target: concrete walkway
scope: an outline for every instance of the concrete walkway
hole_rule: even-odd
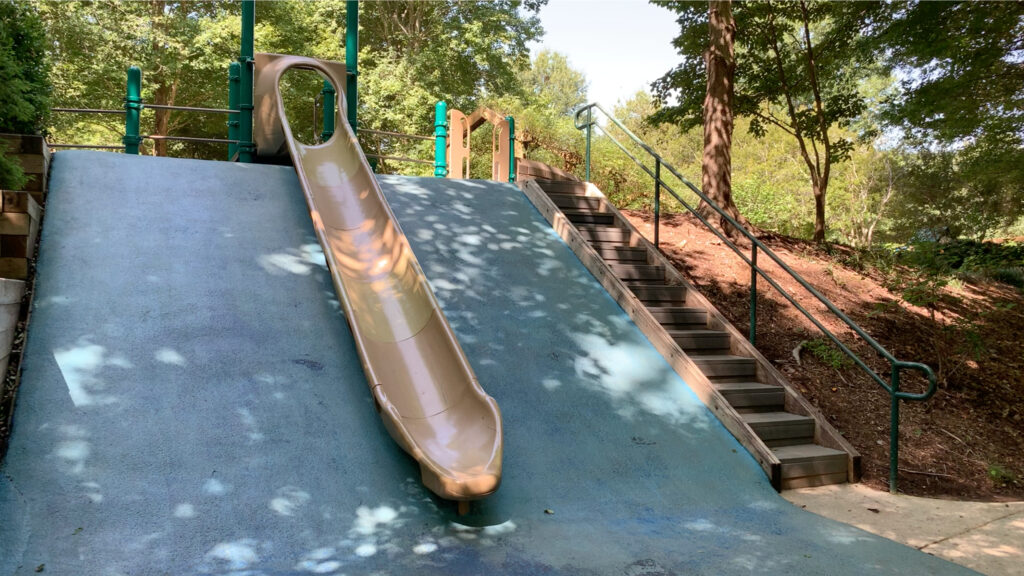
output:
[[[795,505],[822,516],[845,522],[872,533],[912,546],[929,554],[949,560],[991,576],[1024,576],[1024,502],[1000,503],[959,502],[891,494],[874,490],[862,485],[836,485],[783,492],[784,496]]]
[[[390,440],[377,415],[316,243],[294,172],[286,168],[69,151],[55,155],[38,271],[38,283],[10,449],[0,472],[0,574],[85,576],[342,574],[648,576],[703,574],[967,574],[969,570],[872,534],[795,508],[776,494],[755,462],[697,399],[513,185],[470,181],[382,177],[385,191],[483,387],[501,406],[506,437],[503,484],[494,496],[475,504],[469,516],[455,517],[453,504],[434,499],[419,482],[416,464]]]

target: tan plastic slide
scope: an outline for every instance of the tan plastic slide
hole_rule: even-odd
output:
[[[502,462],[502,433],[499,406],[481,388],[375,178],[350,126],[345,121],[345,72],[341,64],[297,56],[257,54],[255,96],[256,139],[261,151],[286,144],[296,169],[341,302],[352,331],[367,379],[386,429],[398,444],[419,462],[423,484],[442,498],[462,501],[483,498],[499,487]],[[334,135],[324,144],[309,146],[293,138],[278,86],[283,74],[292,67],[320,71],[336,88],[339,115]]]

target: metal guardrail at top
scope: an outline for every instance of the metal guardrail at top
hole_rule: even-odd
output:
[[[51,108],[51,111],[55,112],[74,113],[108,114],[113,115],[121,115],[125,114],[125,110],[103,109],[68,108]]]
[[[374,154],[367,154],[363,154],[368,158],[383,160],[387,160],[420,164],[434,166],[434,162],[425,160],[406,157]]]
[[[382,135],[408,139],[430,141],[434,141],[434,137],[421,135],[400,133],[380,130],[374,130],[363,128],[359,133],[365,133]]]
[[[124,150],[124,145],[103,145],[81,144],[73,144],[51,143],[47,142],[47,146],[51,149],[60,148],[83,149],[95,149],[118,150]]]
[[[749,340],[753,344],[756,338],[756,317],[757,277],[761,276],[835,344],[890,395],[890,449],[889,484],[891,493],[897,492],[899,427],[899,400],[923,401],[932,397],[938,388],[934,372],[926,364],[899,360],[783,261],[778,255],[740,224],[638,137],[597,103],[589,103],[575,111],[574,123],[577,130],[586,130],[586,176],[590,180],[592,128],[596,127],[613,143],[654,179],[655,243],[657,247],[660,210],[660,195],[662,187],[741,258],[751,268],[751,284]],[[765,254],[890,364],[888,382],[864,362],[756,263],[759,250]],[[751,253],[749,259],[739,247],[672,189],[661,177],[662,166],[680,181],[751,243]],[[628,150],[603,127],[596,123],[593,117],[596,108],[615,126],[621,130],[637,145],[653,158],[655,164],[654,171]],[[924,393],[908,393],[900,390],[901,372],[906,369],[919,371],[929,383]]]

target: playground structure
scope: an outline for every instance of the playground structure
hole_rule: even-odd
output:
[[[234,164],[117,157],[116,161],[70,155],[58,169],[61,198],[79,208],[90,205],[94,187],[113,190],[115,198],[131,197],[118,172],[145,169],[205,190],[228,185],[227,199],[191,196],[214,216],[244,202],[243,188],[269,205],[239,208],[251,218],[269,215],[282,223],[271,237],[312,229],[351,336],[362,374],[344,363],[346,350],[311,342],[307,346],[332,360],[291,359],[326,376],[344,372],[346,381],[364,378],[386,433],[415,461],[423,486],[444,500],[457,500],[459,518],[473,517],[469,502],[484,516],[482,532],[457,523],[462,539],[502,537],[512,515],[526,528],[513,560],[489,558],[474,572],[473,553],[462,548],[446,561],[464,563],[469,574],[499,567],[509,573],[530,573],[523,551],[553,546],[596,527],[636,523],[654,499],[664,505],[649,521],[677,542],[699,541],[694,558],[686,552],[669,554],[677,571],[704,561],[709,549],[736,553],[727,540],[736,536],[751,544],[766,539],[760,551],[773,571],[859,573],[862,570],[928,566],[935,574],[957,570],[908,549],[782,510],[766,494],[774,490],[858,480],[858,452],[752,346],[756,335],[756,277],[778,285],[757,267],[757,251],[778,259],[753,238],[751,327],[745,338],[659,252],[657,227],[652,243],[636,230],[593,183],[526,157],[516,144],[514,119],[486,108],[467,114],[440,103],[435,109],[434,179],[375,177],[367,153],[358,145],[356,48],[357,3],[350,2],[345,64],[289,55],[254,53],[252,2],[243,2],[243,34],[240,60],[232,64],[229,109],[191,109],[229,115],[229,139],[206,139],[227,145]],[[283,453],[299,443],[335,498],[357,485],[359,505],[378,491],[420,502],[364,416],[371,408],[352,390],[327,383],[310,397],[342,394],[349,423],[330,411],[332,427],[316,430],[342,466],[321,466],[317,440],[305,432],[308,411],[302,386],[277,394],[294,396],[302,418],[289,421],[304,434],[276,446]],[[35,348],[27,354],[36,378],[66,379],[78,412],[114,404],[119,400],[96,381],[73,385],[67,350],[95,350],[89,309],[69,324],[85,331],[76,348],[61,340],[53,303],[67,297],[60,289],[78,284],[55,243],[45,257],[40,277],[58,278],[48,289]],[[288,68],[313,70],[325,76],[321,143],[302,144],[291,131],[278,86]],[[622,533],[597,536],[593,558],[567,557],[560,548],[538,565],[607,569],[612,559],[626,563],[663,554],[663,543],[622,544]],[[141,74],[136,67],[128,71],[124,149],[130,156],[146,136],[139,133]],[[491,183],[470,180],[470,141],[474,130],[491,125]],[[89,454],[86,423],[62,426],[57,461],[84,462]],[[228,244],[235,229],[213,230],[209,215],[194,232],[217,249],[210,257],[245,262]],[[264,270],[292,269],[307,301],[318,288],[306,268],[262,254],[257,258]],[[309,321],[282,314],[297,340],[311,323],[316,335],[336,335],[340,318],[326,315]],[[306,501],[293,488],[280,488],[269,509],[290,518]],[[544,305],[517,318],[493,303],[534,293]],[[663,188],[689,207],[661,178],[662,166],[687,182],[640,141],[653,158],[656,220]],[[17,473],[46,460],[32,457],[33,440],[22,433],[13,466]],[[347,533],[365,536],[390,516],[355,510],[361,520]],[[871,552],[862,565],[855,553],[820,545],[823,532]],[[935,390],[920,395],[898,393],[899,369],[920,366],[893,360],[894,415],[899,401],[925,399]],[[78,216],[73,210],[56,208],[49,238],[70,229]],[[228,316],[237,326],[268,328],[235,301]],[[62,386],[40,386],[27,403],[56,405]],[[12,534],[21,554],[49,546],[43,537]],[[386,566],[411,573],[452,573],[444,568],[429,572],[413,556]],[[576,125],[587,133],[587,179],[594,104],[580,110]],[[524,511],[534,508],[567,523],[566,532],[539,524]],[[158,383],[187,361],[161,351]],[[204,467],[222,467],[199,456],[181,467],[196,475]],[[108,264],[138,274],[133,253]],[[280,166],[242,166],[290,157],[295,174]],[[276,480],[282,486],[295,465],[285,455]],[[157,243],[144,243],[145,260],[166,257]],[[477,282],[491,300],[459,295]],[[278,387],[288,370],[257,377]],[[97,427],[95,445],[121,436]],[[49,423],[34,410],[26,418],[37,429]],[[204,483],[204,493],[223,495],[224,484]],[[289,195],[300,191],[306,208],[297,212]],[[791,563],[815,550],[815,560],[800,568]],[[110,287],[86,273],[82,285]],[[199,292],[221,294],[203,277]],[[6,502],[0,489],[0,512],[21,509]],[[131,302],[140,315],[152,307],[150,302]],[[262,351],[239,347],[256,364]],[[210,363],[224,381],[233,371]],[[307,554],[309,560],[329,549],[326,543]],[[188,319],[175,318],[175,330],[187,330]],[[625,454],[641,446],[656,456]],[[285,302],[288,289],[267,287]],[[250,407],[238,408],[244,422],[251,422]],[[59,533],[49,527],[37,527],[31,534]],[[506,487],[497,492],[507,458]],[[717,572],[749,572],[750,564]],[[235,561],[238,542],[230,555],[206,554]],[[146,332],[153,347],[164,335]],[[156,227],[154,217],[131,226]],[[248,243],[269,242],[252,231]],[[447,517],[435,506],[429,521]],[[92,228],[72,241],[84,245]],[[250,430],[247,438],[258,443],[262,433]],[[494,397],[506,408],[506,427]],[[302,301],[303,310],[315,310],[316,302]],[[366,543],[352,554],[367,557]]]
[[[491,108],[481,107],[468,116],[460,110],[452,109],[448,115],[447,132],[442,134],[448,138],[446,146],[446,164],[440,165],[434,175],[445,175],[449,178],[471,179],[470,167],[471,137],[473,132],[487,123],[492,124],[491,144],[492,168],[490,180],[516,182],[528,179],[538,179],[578,181],[577,177],[567,172],[538,161],[526,159],[522,145],[516,140],[514,117],[504,116]],[[439,104],[435,112],[435,118],[445,118],[443,102]],[[437,155],[441,156],[441,145],[439,141]]]
[[[434,176],[456,179],[470,178],[470,137],[478,127],[491,123],[491,180],[519,183],[553,226],[573,228],[594,247],[609,266],[589,265],[593,274],[621,275],[622,287],[605,286],[613,295],[624,289],[633,296],[619,301],[626,309],[643,308],[645,290],[686,287],[688,283],[666,261],[658,249],[662,192],[667,192],[714,233],[750,267],[750,324],[746,341],[690,286],[677,294],[677,300],[661,302],[652,315],[630,314],[640,326],[655,321],[648,337],[676,341],[662,350],[667,358],[685,357],[679,374],[696,380],[703,399],[761,464],[776,490],[791,486],[859,480],[860,456],[787,382],[753,347],[756,340],[758,278],[766,280],[884,389],[891,397],[890,456],[890,491],[897,491],[899,402],[928,400],[936,389],[935,376],[927,365],[898,360],[786,265],[776,254],[733,220],[654,151],[595,103],[576,111],[576,127],[586,133],[586,181],[591,180],[590,144],[595,127],[653,178],[654,235],[652,244],[631,227],[592,184],[583,186],[574,175],[525,157],[516,139],[514,118],[483,107],[468,115],[439,101],[435,109],[434,161],[360,153],[363,158],[432,164]],[[228,139],[140,135],[139,112],[146,107],[162,107],[141,102],[141,71],[129,68],[125,104],[124,152],[135,155],[142,138],[197,140],[229,144],[229,159],[242,162],[281,157],[287,145],[278,132],[272,141],[255,142],[253,135],[253,78],[260,69],[253,51],[254,3],[242,2],[241,54],[229,71],[229,109],[170,107],[199,113],[229,113]],[[323,131],[318,139],[328,141],[339,123],[348,123],[353,139],[358,135],[357,102],[358,2],[347,3],[346,64],[333,83],[346,85],[337,89],[326,79],[320,96]],[[891,364],[889,379],[879,375],[809,312],[756,261],[762,253]],[[749,258],[733,241],[712,225],[664,180],[663,168],[720,215],[750,243]],[[557,197],[567,190],[590,199],[551,198],[560,216],[524,182],[532,180],[558,188]],[[633,154],[609,133],[614,126],[648,154],[653,166]],[[908,370],[920,372],[925,389],[922,393],[901,390],[901,374]],[[691,298],[706,315],[707,325],[680,320],[692,316]],[[366,130],[390,137],[432,139],[425,136]],[[610,123],[604,128],[594,120],[594,111],[606,114]],[[712,333],[680,334],[684,326]],[[77,110],[81,112],[119,113],[107,110]],[[559,230],[567,242],[571,233]],[[340,92],[351,105],[341,104]],[[346,121],[339,120],[343,109]]]
[[[594,276],[615,278],[621,285],[606,281],[606,287],[628,311],[650,308],[649,314],[630,312],[653,341],[672,341],[661,352],[676,365],[677,372],[689,380],[707,404],[759,462],[775,488],[859,480],[860,456],[752,345],[756,342],[758,277],[766,280],[889,393],[892,400],[890,436],[890,490],[897,491],[899,402],[927,400],[936,390],[935,375],[923,364],[899,361],[800,277],[760,241],[736,223],[656,153],[595,103],[583,107],[576,112],[576,127],[586,134],[586,179],[591,179],[590,144],[595,127],[653,178],[654,236],[650,243],[626,221],[592,184],[583,185],[574,175],[525,157],[516,139],[514,118],[483,107],[468,115],[437,102],[433,137],[367,130],[387,136],[435,140],[434,161],[359,153],[364,158],[433,164],[435,178],[469,179],[471,134],[482,125],[491,124],[491,180],[518,183],[565,240],[590,243],[601,259],[587,264]],[[744,339],[665,259],[658,249],[662,191],[669,193],[713,232],[751,268],[749,335]],[[288,147],[282,132],[274,128],[281,119],[265,122],[264,133],[254,139],[252,77],[259,74],[260,65],[253,51],[254,6],[243,1],[241,57],[230,65],[229,109],[182,108],[200,113],[230,113],[229,139],[198,139],[229,144],[229,158],[241,162],[281,158]],[[323,131],[318,140],[329,141],[338,124],[348,124],[353,139],[359,134],[354,105],[358,96],[356,67],[358,7],[350,1],[346,33],[346,66],[339,68],[333,82],[325,79],[320,96]],[[891,374],[887,382],[829,331],[765,270],[757,264],[758,253],[768,256],[793,280],[891,364]],[[720,214],[750,243],[749,257],[674,191],[661,175],[663,168]],[[155,106],[141,102],[141,74],[137,68],[130,68],[126,93],[124,151],[138,154],[139,132],[139,110]],[[923,374],[926,390],[918,393],[901,390],[901,373],[909,369]],[[616,127],[650,156],[652,166],[634,155],[607,131]],[[608,115],[609,125],[604,128],[594,120],[594,111]],[[273,106],[264,102],[262,113],[268,118],[274,117]],[[578,255],[587,262],[594,256],[580,247]],[[648,295],[675,293],[672,299]]]

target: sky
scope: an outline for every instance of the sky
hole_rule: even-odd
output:
[[[545,33],[542,41],[532,44],[530,49],[534,55],[541,49],[549,49],[566,54],[572,67],[584,73],[589,83],[588,100],[598,102],[610,110],[619,100],[626,101],[638,91],[644,89],[650,90],[649,85],[676,65],[680,59],[671,44],[679,29],[672,12],[642,0],[551,0],[539,13]]]

